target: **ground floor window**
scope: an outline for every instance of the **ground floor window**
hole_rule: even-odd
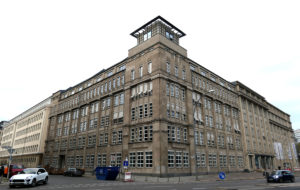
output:
[[[174,151],[168,151],[168,167],[174,167]]]
[[[189,167],[189,153],[187,152],[177,151],[169,150],[168,153],[168,167],[172,168],[173,167],[181,168],[182,167]]]
[[[244,165],[243,160],[243,157],[242,156],[238,156],[238,165],[241,169]]]
[[[236,166],[235,161],[235,156],[229,156],[230,166],[231,167],[235,167]]]
[[[220,167],[227,167],[227,156],[225,155],[219,155],[219,161]]]
[[[209,154],[208,157],[209,167],[217,167],[217,163],[216,154]]]

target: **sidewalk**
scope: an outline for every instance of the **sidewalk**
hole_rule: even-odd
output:
[[[203,182],[208,181],[206,182],[217,181],[221,181],[218,174],[208,174],[208,175],[190,176],[170,177],[161,178],[159,177],[139,176],[137,176],[133,175],[132,178],[134,182],[147,182],[164,183],[168,182],[173,183],[179,183],[198,182]],[[243,172],[239,173],[230,173],[226,174],[226,179],[225,177],[224,181],[245,180],[265,179],[265,178],[261,172],[254,172],[248,173]],[[294,172],[295,176],[298,177],[300,176],[300,172]],[[121,179],[125,179],[122,176],[121,177]]]

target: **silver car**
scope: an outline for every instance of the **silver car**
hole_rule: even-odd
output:
[[[9,186],[12,188],[16,186],[35,186],[39,183],[47,184],[48,182],[48,177],[49,179],[48,172],[43,168],[27,168],[18,174],[11,177],[9,181]]]

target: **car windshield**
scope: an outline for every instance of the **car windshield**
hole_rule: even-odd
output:
[[[34,169],[25,169],[21,172],[19,173],[23,174],[36,174],[36,170]]]
[[[270,174],[273,175],[280,175],[281,173],[281,171],[274,171]]]

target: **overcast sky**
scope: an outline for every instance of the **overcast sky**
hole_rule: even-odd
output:
[[[265,97],[269,102],[291,115],[292,124],[294,129],[300,129],[300,10],[300,1],[253,0],[249,1],[199,1],[156,0],[146,1],[139,0],[79,1],[74,0],[68,1],[40,1],[8,1],[1,0],[0,6],[0,120],[9,120],[60,90],[73,86],[97,73],[101,70],[119,62],[128,56],[128,50],[136,45],[136,40],[129,34],[140,26],[159,15],[163,17],[187,34],[181,41],[181,46],[187,49],[188,57],[229,81],[234,81],[238,80]]]

